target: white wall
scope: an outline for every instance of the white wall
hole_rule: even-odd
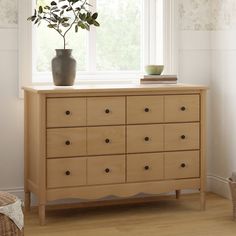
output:
[[[226,179],[230,174],[232,170],[236,170],[236,156],[234,158],[236,146],[236,97],[235,89],[236,85],[234,77],[236,68],[233,63],[236,62],[235,40],[236,36],[235,22],[236,10],[236,0],[179,0],[180,30],[179,65],[179,77],[181,82],[190,83],[202,83],[210,86],[209,110],[208,115],[209,120],[208,133],[208,179],[210,189],[224,196],[228,196],[228,191]],[[0,190],[9,190],[16,193],[21,196],[23,188],[23,101],[18,98],[17,40],[17,0],[12,1],[4,0],[0,0],[0,16],[3,20],[0,24],[0,73],[1,71],[0,113]]]
[[[235,79],[236,69],[236,0],[179,0],[180,30],[180,77],[185,82],[196,82],[208,84],[210,87],[209,93],[208,116],[208,184],[210,190],[223,196],[229,197],[229,191],[227,182],[227,178],[231,175],[232,171],[236,171],[236,103],[236,83]]]
[[[1,76],[0,83],[0,153],[0,190],[9,190],[21,195],[23,184],[23,101],[18,99],[18,68],[17,51],[18,47],[17,30],[17,0],[10,1],[6,0],[0,0],[0,16],[1,20],[0,27],[0,72]]]

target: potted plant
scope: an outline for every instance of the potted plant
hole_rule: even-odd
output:
[[[56,31],[63,40],[63,49],[56,49],[56,56],[52,60],[52,71],[54,84],[57,86],[70,86],[74,84],[76,73],[76,61],[71,55],[73,49],[66,49],[67,35],[70,30],[74,29],[75,33],[77,33],[79,28],[90,30],[91,25],[98,27],[99,25],[98,20],[97,22],[98,13],[94,11],[94,13],[89,10],[90,4],[85,0],[59,0],[55,1],[51,1],[50,5],[40,6],[36,9],[34,9],[34,14],[28,18],[34,24],[39,26],[42,22],[46,22],[47,27],[51,29]]]

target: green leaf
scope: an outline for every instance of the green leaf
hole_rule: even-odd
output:
[[[56,6],[58,4],[54,1],[52,1],[51,4],[51,6]]]
[[[96,20],[98,16],[98,13],[94,13],[92,16],[93,19]]]
[[[82,14],[81,12],[79,15],[79,17],[83,22],[86,18],[86,14],[84,13]]]
[[[62,26],[65,27],[69,27],[71,25],[68,23],[62,23]]]
[[[43,7],[41,6],[39,6],[39,11],[38,9],[39,14],[43,13]]]
[[[90,25],[94,23],[94,20],[91,18],[87,18],[86,20],[89,25],[90,23]]]
[[[51,9],[50,6],[45,6],[44,9],[49,10]]]
[[[51,24],[47,25],[49,28],[53,28],[57,26],[57,24]]]
[[[89,24],[85,24],[85,29],[89,31],[90,29],[90,28]]]
[[[60,8],[62,9],[66,9],[68,6],[69,5],[64,5]]]
[[[96,21],[93,22],[94,26],[99,27],[101,25]]]
[[[75,25],[75,31],[77,34],[78,30],[78,25]]]

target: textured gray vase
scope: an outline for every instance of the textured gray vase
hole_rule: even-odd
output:
[[[59,86],[71,86],[74,84],[76,73],[76,60],[71,56],[72,50],[70,49],[56,49],[56,55],[52,60],[52,70],[54,85]]]

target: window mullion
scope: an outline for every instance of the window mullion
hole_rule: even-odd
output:
[[[87,61],[88,67],[88,72],[91,73],[96,73],[96,31],[95,27],[92,26],[88,34],[88,63]],[[89,0],[89,3],[93,6],[89,8],[91,11],[96,12],[97,6],[97,0]]]

